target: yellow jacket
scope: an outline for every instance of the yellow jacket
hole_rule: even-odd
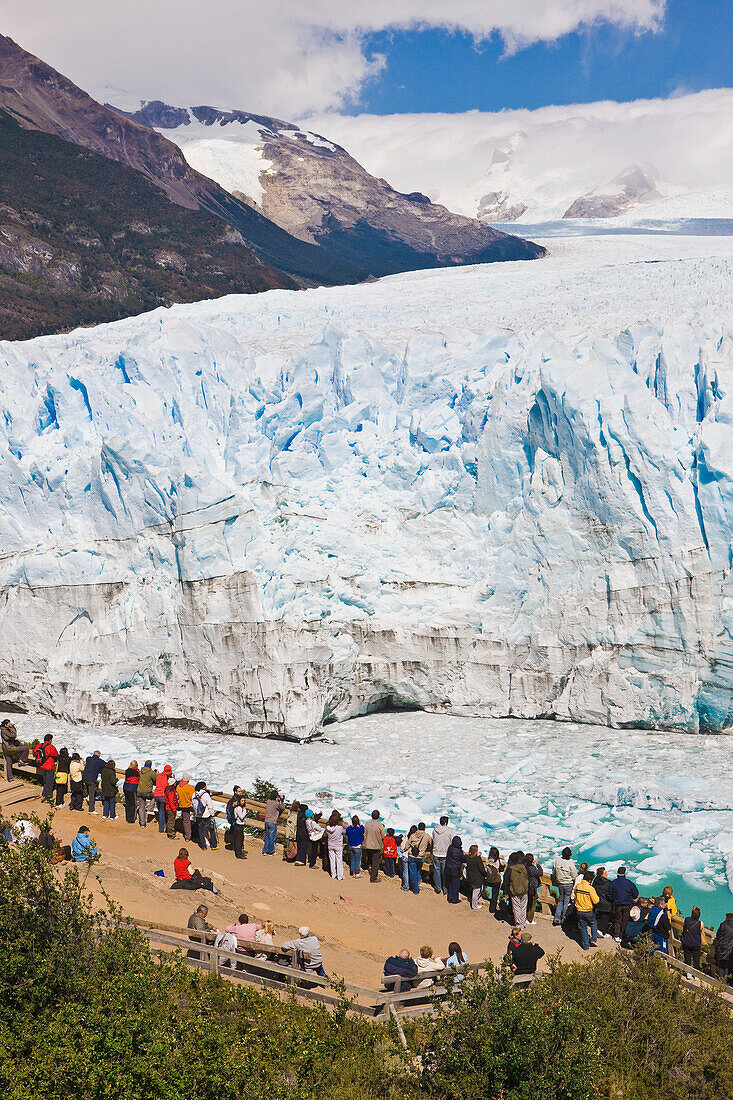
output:
[[[599,896],[591,884],[585,880],[576,885],[574,901],[576,910],[584,913],[592,911],[594,906],[599,903]]]
[[[674,897],[670,896],[667,900],[667,913],[670,918],[678,914],[678,908],[675,901]]]

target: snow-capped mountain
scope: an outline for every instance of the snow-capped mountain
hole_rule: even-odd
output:
[[[655,201],[650,191],[628,196],[623,211],[601,217],[641,218],[733,218],[733,90],[724,88],[662,99],[622,103],[606,102],[552,106],[531,110],[383,116],[326,114],[309,120],[307,125],[335,142],[343,143],[370,173],[389,178],[393,185],[407,191],[419,186],[433,200],[469,217],[526,224],[562,219],[567,211],[586,197],[616,194],[616,177],[639,164],[659,193]],[[596,209],[612,210],[614,203],[596,203]]]
[[[630,212],[646,204],[652,203],[662,198],[654,170],[634,164],[626,168],[608,183],[600,186],[575,200],[564,214],[563,218],[613,218]]]
[[[71,719],[185,721],[242,732],[308,736],[330,720],[400,704],[458,714],[554,717],[606,723],[717,730],[733,724],[731,525],[733,521],[733,238],[586,238],[539,264],[505,264],[405,275],[355,287],[228,297],[30,342],[3,345],[0,387],[0,541],[0,697]]]
[[[342,147],[313,132],[284,121],[240,111],[222,111],[209,107],[175,108],[159,102],[148,102],[130,116],[134,121],[153,128],[179,146],[190,165],[251,206],[288,233],[349,262],[369,263],[371,274],[380,275],[406,269],[535,257],[544,253],[540,247],[494,230],[476,219],[468,219],[430,201],[422,192],[400,193],[384,180],[373,177]]]

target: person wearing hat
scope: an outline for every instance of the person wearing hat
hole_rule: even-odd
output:
[[[309,847],[308,848],[308,866],[313,869],[316,865],[319,852],[323,838],[325,834],[325,826],[322,821],[322,811],[314,813],[310,808],[306,812],[306,827],[308,834]]]
[[[72,858],[76,862],[88,862],[99,853],[94,842],[91,837],[87,826],[81,825],[71,845]]]
[[[316,936],[312,934],[309,926],[301,926],[298,931],[300,938],[284,942],[281,947],[285,951],[296,951],[310,956],[302,962],[305,969],[323,977],[327,977],[323,964],[320,942]]]
[[[511,950],[511,967],[514,974],[513,985],[529,985],[534,979],[538,962],[545,954],[544,950],[538,945],[532,942],[532,934],[524,930],[521,935],[521,942],[517,945],[513,946]]]

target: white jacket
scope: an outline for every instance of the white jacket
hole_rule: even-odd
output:
[[[198,807],[199,801],[202,807],[202,812],[198,815],[203,819],[207,819],[215,816],[216,812],[216,808],[210,794],[207,790],[202,790],[194,794],[192,802],[194,808]]]
[[[313,818],[306,818],[306,829],[310,840],[314,842],[318,841],[323,837],[325,830],[324,826],[315,821]]]
[[[432,985],[437,976],[445,969],[444,963],[440,959],[432,958],[426,959],[419,956],[415,959],[418,970],[418,976],[425,979],[419,982],[418,989]]]

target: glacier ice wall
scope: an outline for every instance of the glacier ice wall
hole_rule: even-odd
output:
[[[733,326],[715,287],[730,284],[730,261],[658,264],[653,272],[546,269],[541,275],[507,274],[507,266],[394,278],[368,287],[224,299],[22,344],[0,344],[0,540],[0,697],[68,719],[190,722],[238,732],[307,737],[328,721],[393,706],[462,714],[560,718],[610,724],[720,730],[733,724],[733,586],[731,579],[733,492]],[[498,323],[491,296],[522,291],[527,325]],[[544,321],[559,293],[578,299],[579,311],[550,329]]]

